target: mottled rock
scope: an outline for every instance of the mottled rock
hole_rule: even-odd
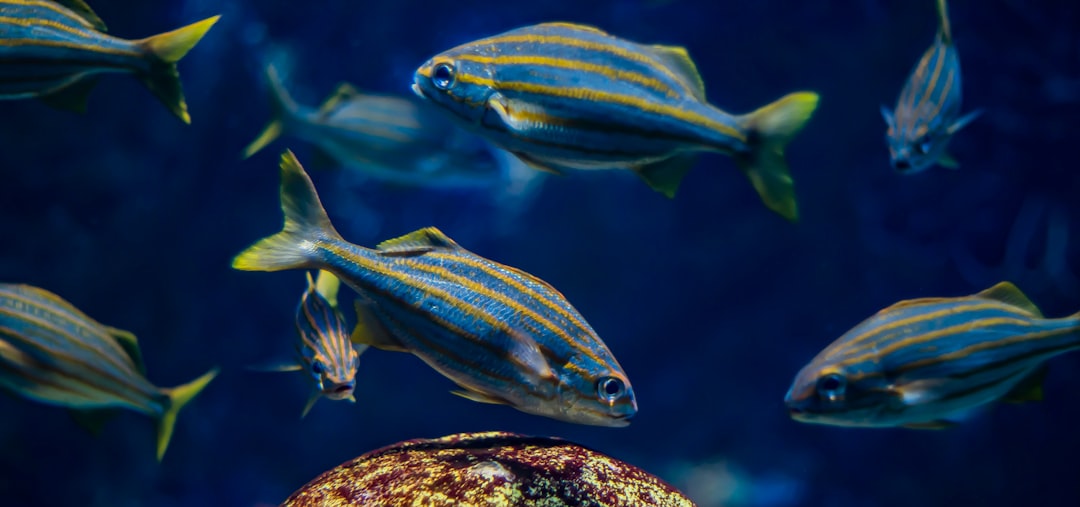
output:
[[[282,507],[409,506],[439,507],[446,506],[599,507],[694,506],[690,500],[664,481],[636,467],[562,439],[525,436],[501,432],[452,434],[443,438],[410,440],[370,452],[325,472],[294,493],[283,503]]]

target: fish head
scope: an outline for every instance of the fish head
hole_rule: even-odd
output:
[[[560,405],[560,413],[550,415],[557,419],[580,424],[615,427],[627,426],[637,412],[636,399],[632,388],[624,373],[612,370],[581,374],[570,372],[579,370],[575,369],[567,372],[562,376],[558,391]]]
[[[465,45],[434,56],[415,71],[412,89],[415,94],[467,124],[476,124],[482,120],[488,108],[489,99],[496,90],[493,81],[494,71],[491,64],[476,56],[484,51],[483,47],[474,47]]]
[[[790,416],[798,422],[839,426],[869,427],[888,426],[889,415],[897,411],[897,395],[887,380],[882,367],[876,357],[864,358],[855,364],[840,338],[840,348],[835,344],[826,349],[801,369],[794,379],[784,398],[784,402]]]
[[[334,400],[352,399],[355,386],[355,376],[358,364],[358,356],[354,353],[351,358],[347,358],[342,361],[326,361],[314,357],[308,364],[308,373],[317,389],[327,398]]]
[[[921,120],[917,115],[905,113],[899,109],[895,114],[886,115],[885,119],[888,126],[886,134],[886,141],[890,154],[890,162],[893,169],[902,174],[913,174],[926,170],[935,164],[938,159],[944,156],[946,147],[951,136],[945,130],[935,129],[933,125]]]

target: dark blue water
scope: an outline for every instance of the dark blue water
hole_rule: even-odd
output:
[[[1068,2],[954,1],[949,10],[964,72],[965,110],[983,107],[986,113],[955,137],[950,147],[962,167],[903,177],[890,170],[878,105],[894,103],[905,76],[935,36],[933,1],[757,2],[670,1],[422,2],[178,0],[165,2],[91,2],[115,35],[138,39],[216,14],[225,16],[179,65],[194,122],[185,127],[128,75],[102,78],[85,115],[57,111],[35,101],[0,102],[0,281],[34,284],[56,292],[100,321],[138,334],[151,381],[166,387],[188,381],[217,364],[224,371],[180,416],[166,460],[155,463],[152,420],[126,412],[95,438],[76,425],[62,409],[0,395],[0,506],[182,506],[275,504],[320,472],[374,448],[405,439],[491,429],[568,438],[635,464],[671,481],[706,506],[945,506],[1080,505],[1079,355],[1052,360],[1043,403],[997,406],[948,431],[860,430],[805,425],[789,420],[781,400],[794,373],[817,351],[869,314],[902,298],[971,294],[1006,278],[1014,282],[1052,317],[1080,310],[1080,178],[1075,157],[1080,102],[1080,5]],[[524,25],[555,20],[585,22],[635,41],[685,45],[703,75],[711,103],[733,112],[749,111],[791,91],[810,88],[823,96],[817,115],[788,150],[803,219],[793,226],[767,210],[728,158],[703,155],[674,200],[665,199],[628,174],[610,173],[549,178],[535,201],[505,228],[485,195],[348,185],[335,172],[312,172],[331,216],[347,239],[366,246],[432,224],[477,253],[536,274],[560,288],[603,337],[633,381],[641,412],[627,429],[576,426],[451,396],[452,384],[412,356],[372,350],[362,356],[355,403],[320,401],[305,420],[298,419],[309,389],[299,375],[251,373],[244,367],[291,353],[293,308],[305,284],[301,272],[251,273],[230,270],[231,256],[279,227],[277,156],[287,146],[304,161],[313,155],[309,145],[289,138],[243,162],[239,153],[270,117],[261,75],[263,55],[282,48],[293,55],[292,87],[299,100],[315,104],[343,79],[365,90],[407,94],[414,67],[452,45]]]

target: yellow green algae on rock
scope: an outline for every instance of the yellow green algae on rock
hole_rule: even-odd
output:
[[[502,432],[457,434],[435,439],[409,440],[367,453],[325,472],[291,495],[281,507],[408,506],[450,506],[595,507],[694,506],[692,502],[672,486],[639,468],[567,441],[555,438],[525,436]]]

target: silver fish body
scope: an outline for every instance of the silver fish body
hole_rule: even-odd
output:
[[[893,304],[850,330],[826,348],[798,373],[784,400],[793,418],[804,422],[842,426],[873,427],[943,428],[955,424],[980,406],[997,401],[1025,401],[1041,399],[1041,381],[1047,359],[1080,348],[1080,314],[1054,319],[1044,318],[1039,311],[1012,283],[1004,282],[979,293],[965,297],[916,299]]]
[[[769,208],[794,221],[797,215],[793,186],[783,154],[785,146],[806,123],[817,106],[818,95],[808,92],[794,93],[746,115],[732,115],[706,103],[704,85],[685,48],[640,44],[613,36],[593,27],[566,23],[543,23],[470,42],[436,55],[415,71],[413,92],[439,106],[463,126],[488,139],[538,169],[559,173],[567,169],[630,169],[644,179],[651,187],[671,197],[699,151],[714,151],[733,156]]]
[[[899,172],[910,174],[925,170],[936,164],[955,169],[959,164],[948,154],[946,149],[953,135],[982,113],[979,109],[961,117],[962,85],[959,56],[952,38],[945,0],[937,0],[940,26],[933,45],[927,50],[911,72],[901,92],[894,110],[890,111],[883,106],[881,111],[888,127],[886,138],[892,166]]]

